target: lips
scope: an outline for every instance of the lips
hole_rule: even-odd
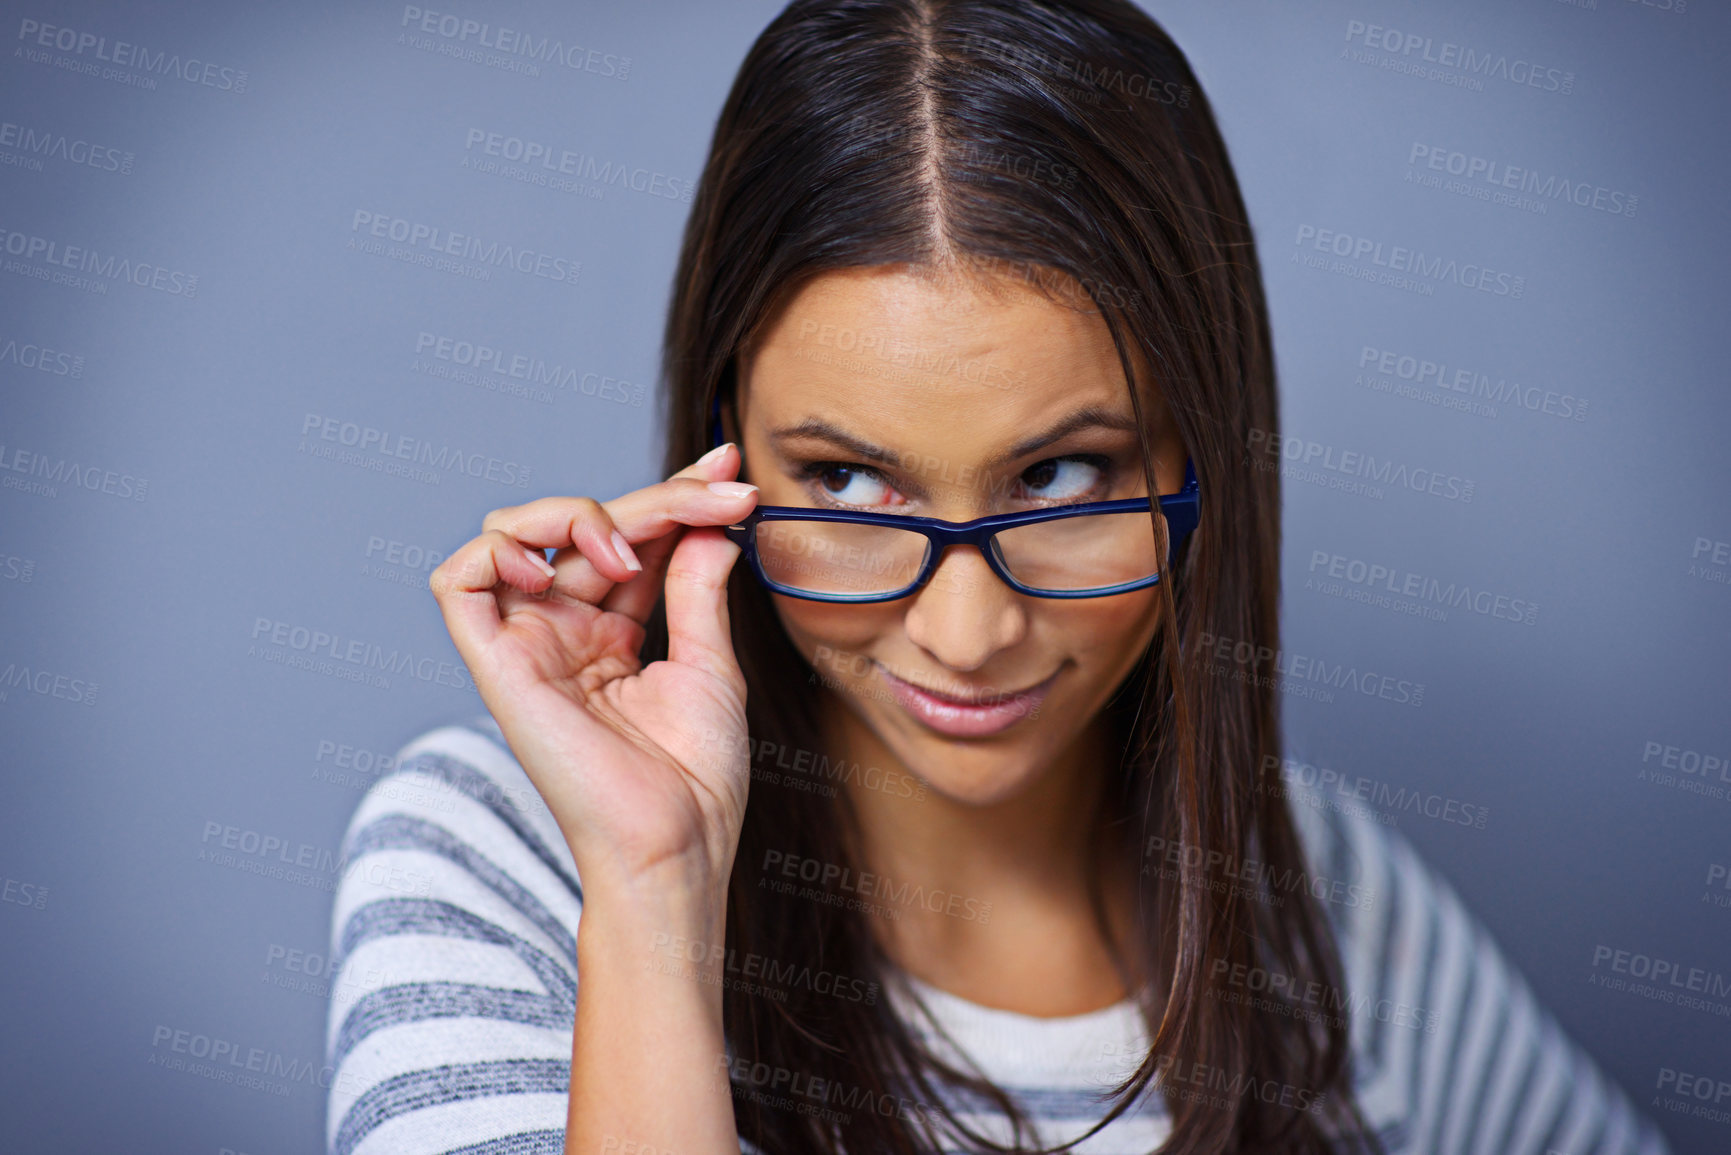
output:
[[[965,698],[929,690],[897,677],[880,664],[876,668],[900,705],[918,719],[934,730],[952,737],[978,737],[999,733],[1036,710],[1057,678],[1057,671],[1040,683],[1022,690],[1010,692],[983,692],[970,698]]]

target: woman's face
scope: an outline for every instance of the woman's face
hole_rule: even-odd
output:
[[[743,475],[760,488],[760,504],[859,509],[963,521],[998,512],[1147,495],[1128,389],[1106,326],[1078,286],[1056,303],[1016,276],[993,276],[989,286],[959,279],[934,280],[902,265],[828,272],[812,280],[771,321],[754,351],[741,362],[739,412]],[[949,548],[926,587],[897,601],[851,605],[772,596],[789,636],[846,710],[841,733],[918,774],[938,793],[979,806],[1013,798],[1071,748],[1147,647],[1156,629],[1157,588],[1073,601],[1021,595],[1000,581],[975,547]],[[1180,487],[1185,463],[1183,444],[1151,389],[1157,478],[1164,493]]]

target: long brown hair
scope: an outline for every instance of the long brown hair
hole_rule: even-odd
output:
[[[1056,270],[1108,323],[1142,429],[1144,467],[1152,494],[1151,402],[1138,388],[1137,358],[1148,367],[1200,480],[1200,525],[1159,586],[1163,628],[1106,709],[1124,754],[1102,790],[1097,827],[1132,865],[1150,846],[1182,848],[1175,870],[1144,870],[1138,898],[1137,989],[1152,1047],[1106,1117],[1116,1118],[1152,1087],[1167,1098],[1171,1152],[1326,1152],[1374,1147],[1353,1097],[1345,1023],[1306,1013],[1277,989],[1255,999],[1223,997],[1223,976],[1254,968],[1340,991],[1342,970],[1328,922],[1307,888],[1271,900],[1267,887],[1221,886],[1217,863],[1256,860],[1282,877],[1307,872],[1296,829],[1265,756],[1281,752],[1276,689],[1252,667],[1237,678],[1209,670],[1203,642],[1227,639],[1243,653],[1278,651],[1279,503],[1278,473],[1255,467],[1244,449],[1279,428],[1269,326],[1252,233],[1239,189],[1208,103],[1182,53],[1157,24],[1127,0],[793,0],[748,51],[719,117],[682,246],[664,337],[665,475],[707,450],[711,404],[733,396],[738,359],[794,290],[824,270],[898,264],[930,269],[1041,270],[1029,283],[1050,287]],[[986,1099],[1029,1135],[1015,1101],[984,1079],[940,1063],[881,1000],[846,1000],[797,983],[770,999],[732,987],[723,992],[725,1032],[736,1055],[818,1087],[847,1088],[847,1114],[790,1111],[763,1096],[736,1095],[740,1132],[768,1153],[924,1151],[944,1134],[979,1150],[1011,1150],[963,1129],[946,1105],[958,1092]],[[766,851],[845,863],[852,821],[846,795],[753,785],[730,886],[726,945],[733,955],[874,981],[894,970],[861,912],[777,893],[759,884]],[[729,584],[734,645],[745,674],[753,752],[821,751],[822,680],[785,634],[768,593],[741,564]],[[1236,1092],[1224,1098],[1176,1093],[1200,1069],[1223,1073]],[[1098,862],[1089,864],[1094,915],[1121,968],[1126,957],[1104,918]],[[658,610],[643,649],[645,663],[666,656],[665,623]],[[1285,1087],[1284,1104],[1257,1091]]]

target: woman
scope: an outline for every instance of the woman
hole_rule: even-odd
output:
[[[408,897],[346,882],[333,914],[330,1151],[864,1152],[1075,1148],[1090,1151],[1664,1151],[1662,1140],[1592,1068],[1396,834],[1286,804],[1275,688],[1223,655],[1277,650],[1279,483],[1244,452],[1278,428],[1269,328],[1248,219],[1217,126],[1182,54],[1150,19],[1123,0],[796,0],[760,35],[723,107],[683,245],[667,330],[668,480],[608,501],[557,496],[499,510],[433,574],[432,589],[491,716],[429,733],[403,749],[402,768],[451,785],[455,799],[368,798],[354,816],[346,849],[431,875],[431,895]]]

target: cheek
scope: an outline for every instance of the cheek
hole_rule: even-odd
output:
[[[1049,616],[1049,635],[1055,644],[1086,660],[1116,665],[1125,661],[1125,655],[1138,656],[1153,637],[1159,623],[1158,590],[1149,589],[1111,597],[1053,603],[1058,607]]]
[[[858,605],[841,605],[811,601],[772,594],[778,616],[796,647],[819,668],[847,665],[854,655],[871,653],[877,640],[886,632],[899,628],[901,613],[894,603]]]

